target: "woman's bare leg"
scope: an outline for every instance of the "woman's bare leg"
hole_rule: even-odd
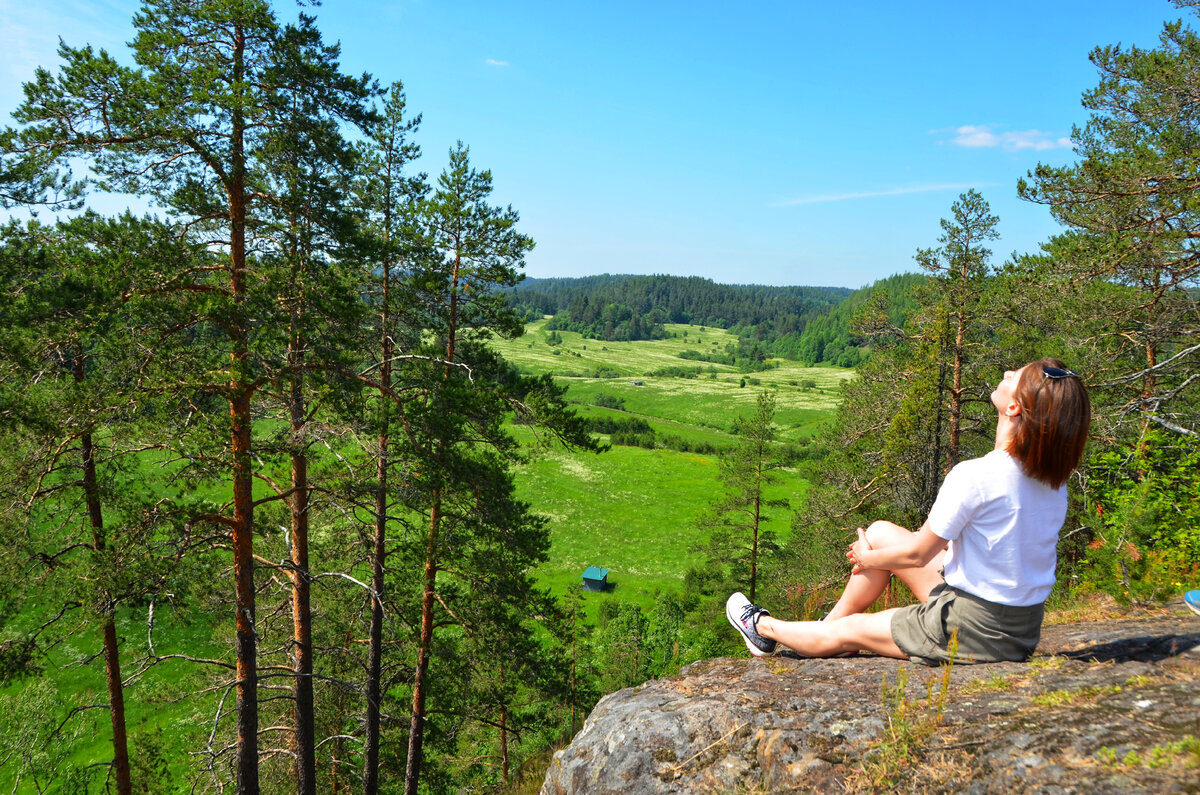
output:
[[[814,657],[829,657],[845,652],[863,650],[889,657],[907,659],[907,655],[895,644],[890,631],[891,619],[898,607],[876,613],[857,613],[835,620],[797,622],[785,621],[766,615],[759,616],[756,627],[758,633],[805,656]]]
[[[878,599],[894,574],[905,583],[921,602],[926,601],[932,589],[942,582],[941,570],[944,551],[923,567],[904,568],[893,571],[878,569],[866,569],[852,573],[837,603],[825,617],[825,622],[861,613]],[[875,521],[866,530],[867,539],[872,548],[879,548],[898,543],[912,535],[911,531],[893,523],[884,521]]]

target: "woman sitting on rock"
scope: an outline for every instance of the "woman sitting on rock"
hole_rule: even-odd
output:
[[[808,657],[830,657],[862,651],[934,665],[949,659],[948,644],[957,630],[957,662],[1019,661],[1029,658],[1039,641],[1044,604],[1055,580],[1057,538],[1067,511],[1066,481],[1080,461],[1090,422],[1090,402],[1079,375],[1053,359],[1044,359],[1006,373],[990,397],[998,413],[995,449],[983,457],[958,464],[948,473],[924,525],[916,533],[882,520],[859,532],[846,555],[852,564],[851,576],[836,606],[820,621],[783,621],[735,592],[726,603],[727,616],[755,656],[771,655],[778,643]],[[862,612],[880,596],[894,573],[922,603],[873,613]]]

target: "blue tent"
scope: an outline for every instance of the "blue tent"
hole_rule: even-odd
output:
[[[608,589],[607,577],[609,573],[609,569],[603,569],[593,566],[589,566],[582,575],[584,590],[603,591]]]

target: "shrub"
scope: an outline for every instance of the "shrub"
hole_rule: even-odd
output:
[[[623,398],[605,393],[600,392],[596,394],[591,401],[593,405],[600,407],[623,411],[625,410],[625,402]]]

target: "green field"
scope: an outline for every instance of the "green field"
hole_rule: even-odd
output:
[[[516,471],[519,495],[550,521],[550,559],[535,572],[540,583],[559,595],[578,585],[582,571],[590,564],[610,569],[610,592],[586,594],[585,608],[592,621],[604,600],[626,600],[651,609],[660,591],[680,588],[689,563],[700,560],[693,547],[705,538],[696,521],[719,494],[717,457],[669,450],[616,446],[602,454],[566,451],[559,446],[538,447],[529,428],[515,425],[512,431],[528,444],[529,461]],[[494,343],[506,358],[526,372],[550,373],[568,387],[567,397],[583,415],[607,414],[644,418],[658,433],[721,448],[735,443],[730,432],[738,415],[751,412],[760,389],[772,389],[777,396],[780,439],[800,444],[830,418],[851,371],[781,362],[777,369],[743,375],[731,367],[683,360],[678,353],[702,345],[719,350],[736,338],[723,331],[690,326],[669,326],[674,338],[654,342],[603,343],[561,331],[562,345],[548,346],[543,322],[532,324],[522,338]],[[192,760],[175,749],[199,747],[210,728],[220,693],[181,699],[181,693],[206,691],[211,671],[174,660],[133,678],[126,696],[135,767],[164,766],[181,778],[190,774]],[[78,634],[59,642],[38,660],[64,698],[99,704],[106,698],[103,668],[91,657],[100,646],[97,627],[80,613]],[[218,658],[228,653],[230,626],[206,611],[177,610],[169,598],[159,602],[154,647],[159,654],[181,653]],[[79,765],[105,758],[109,745],[108,715],[94,709],[71,725],[81,731],[59,761]],[[131,661],[146,653],[146,608],[120,609],[117,619],[128,676],[136,670]],[[28,701],[29,712],[9,715],[33,736],[51,731],[40,722],[60,720],[68,705]],[[44,618],[42,606],[61,602],[62,596],[51,589],[26,603],[24,612],[7,617],[6,631],[16,637]],[[794,472],[786,472],[771,497],[789,499],[794,507],[807,493],[808,484]],[[698,366],[704,371],[696,378],[649,376],[658,368]],[[15,679],[0,685],[0,700],[23,693],[33,680]],[[793,510],[776,508],[767,527],[787,533]],[[255,545],[266,556],[282,555],[280,539],[269,533]],[[598,408],[591,403],[601,393],[624,400],[626,411]],[[7,791],[14,785],[11,768],[1,768],[0,787]],[[598,369],[621,373],[619,377],[594,377]],[[160,462],[149,454],[146,467],[157,467]],[[43,764],[55,766],[51,753]]]
[[[582,571],[590,564],[609,569],[613,589],[606,594],[588,594],[588,613],[594,613],[601,599],[616,598],[652,607],[657,591],[680,587],[688,565],[699,557],[690,549],[704,537],[696,521],[719,493],[715,456],[618,446],[599,455],[553,449],[536,451],[533,461],[518,471],[518,493],[551,521],[551,560],[538,569],[539,580],[557,594],[579,584]],[[741,374],[732,367],[680,359],[679,352],[703,346],[718,352],[737,338],[722,330],[686,325],[669,325],[670,340],[606,343],[561,331],[562,345],[549,346],[543,321],[529,325],[524,337],[492,343],[509,360],[529,373],[551,373],[568,388],[567,397],[584,414],[606,413],[643,418],[658,432],[722,447],[735,443],[730,432],[738,415],[750,413],[761,389],[773,389],[777,400],[776,422],[781,440],[796,443],[814,434],[835,410],[842,385],[854,372],[776,360],[777,368],[758,373]],[[785,472],[775,495],[798,505],[809,485],[795,472]],[[648,376],[661,368],[699,365],[703,372],[696,378]],[[783,535],[789,528],[792,510],[776,508],[767,527]],[[624,399],[625,412],[597,408],[590,404],[599,393]],[[599,368],[619,372],[621,377],[592,377]]]

